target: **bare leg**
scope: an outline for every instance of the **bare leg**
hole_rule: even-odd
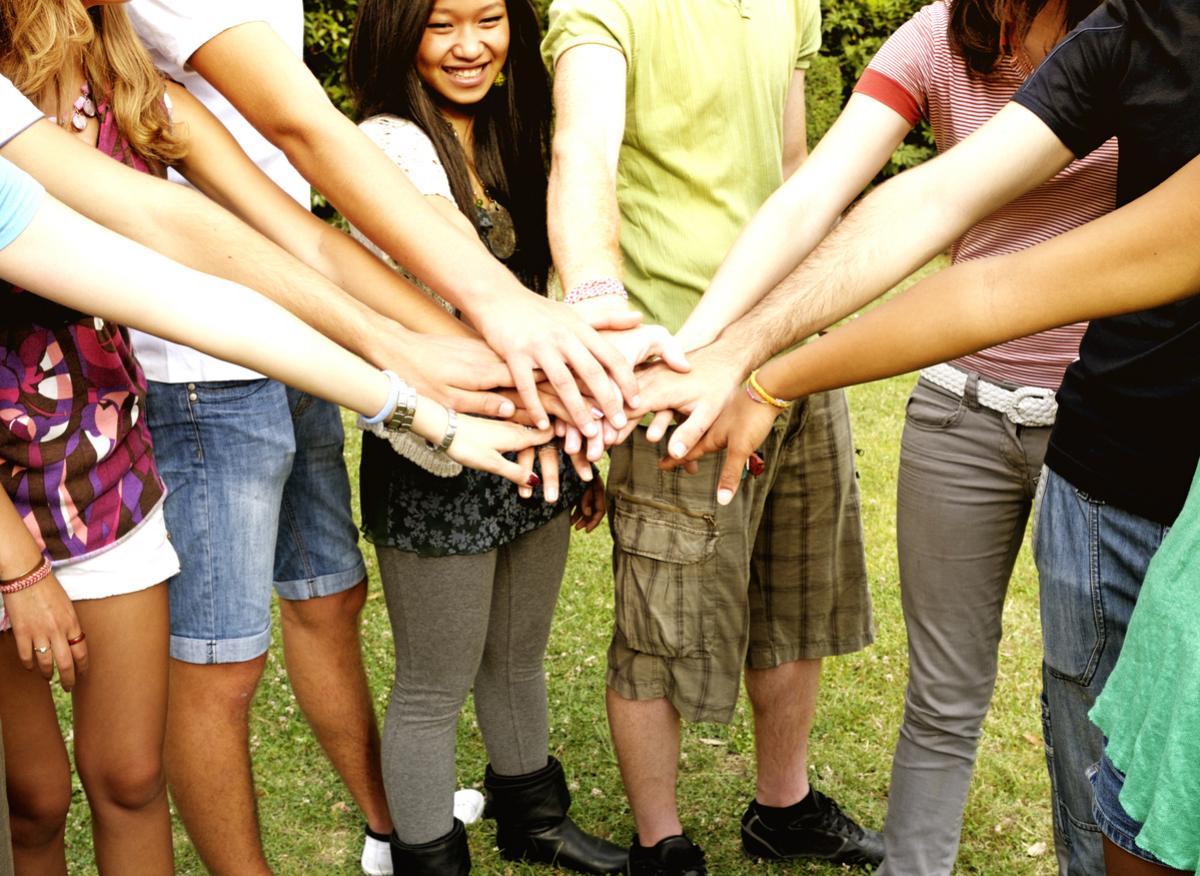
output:
[[[808,795],[807,760],[809,737],[814,717],[821,667],[821,660],[797,660],[768,669],[746,669],[745,684],[753,709],[755,733],[757,777],[756,799],[761,804],[773,807],[789,807]]]
[[[249,751],[248,712],[267,657],[263,655],[247,662],[222,664],[191,664],[171,659],[166,753],[167,776],[175,804],[200,858],[210,873],[247,875],[271,873],[262,851]]]
[[[387,835],[392,829],[382,777],[380,735],[363,665],[359,635],[359,617],[366,598],[367,584],[366,579],[343,593],[302,601],[280,600],[285,661],[295,696],[317,739],[373,830]]]
[[[681,834],[683,830],[678,814],[676,788],[680,750],[680,719],[678,713],[667,699],[639,700],[625,699],[610,688],[605,692],[608,717],[622,778],[633,812],[640,845],[650,847],[667,837]]]
[[[47,682],[35,671],[28,671],[20,664],[12,634],[0,634],[0,721],[3,731],[14,860],[18,872],[50,876],[66,876],[64,828],[71,797],[70,767]]]
[[[1105,837],[1103,842],[1105,865],[1108,876],[1169,876],[1169,874],[1186,874],[1186,871],[1179,870],[1165,866],[1147,862],[1121,849]]]
[[[90,664],[74,690],[76,764],[91,807],[96,864],[101,873],[126,874],[170,874],[174,872],[170,819],[162,761],[167,707],[168,613],[166,586],[160,585],[136,593],[75,603],[79,619],[88,636]]]

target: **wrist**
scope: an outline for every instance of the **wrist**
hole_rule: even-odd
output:
[[[623,284],[618,278],[611,276],[601,276],[575,283],[565,294],[564,302],[571,305],[577,305],[586,301],[604,301],[608,307],[621,306],[628,301],[628,294]]]
[[[9,595],[25,590],[39,583],[51,574],[51,563],[48,557],[43,555],[33,567],[22,574],[12,578],[0,579],[0,594]]]

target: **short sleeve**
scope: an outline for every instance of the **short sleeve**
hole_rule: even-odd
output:
[[[0,76],[0,147],[33,124],[43,118],[41,111],[28,100],[7,78]]]
[[[1049,55],[1013,97],[1013,101],[1034,113],[1078,158],[1087,155],[1115,134],[1121,102],[1118,87],[1129,59],[1129,30],[1114,14],[1109,4],[1104,4],[1078,25]]]
[[[867,66],[855,87],[855,93],[864,94],[882,103],[902,116],[911,126],[928,116],[928,99],[931,83],[933,61],[938,52],[938,40],[944,41],[948,18],[945,3],[934,3],[920,9],[887,39]]]
[[[820,0],[799,0],[796,5],[797,37],[797,49],[795,63],[795,70],[807,70],[821,47],[821,21]]]
[[[562,54],[571,48],[586,44],[604,45],[620,51],[631,65],[635,57],[634,28],[628,7],[623,0],[553,0],[550,6],[548,28],[541,46],[543,61],[552,73]]]
[[[25,230],[33,219],[44,198],[44,188],[26,173],[5,159],[0,158],[0,249],[5,248]]]
[[[403,170],[418,191],[425,195],[439,195],[456,204],[445,170],[438,157],[433,143],[421,128],[412,121],[395,116],[381,115],[366,119],[360,125],[361,130],[397,165]]]
[[[214,37],[230,28],[253,21],[270,20],[270,11],[263,6],[268,0],[134,0],[126,8],[137,33],[151,51],[160,66],[181,71],[187,69],[188,59],[202,46]]]

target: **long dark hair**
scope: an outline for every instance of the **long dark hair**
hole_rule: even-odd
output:
[[[550,84],[539,54],[540,25],[530,0],[506,0],[510,39],[503,87],[494,87],[474,109],[473,133],[475,168],[492,197],[509,210],[519,243],[508,265],[527,286],[544,293],[551,262],[546,223],[547,173],[551,110]],[[416,69],[417,52],[435,0],[360,0],[345,73],[360,119],[385,112],[412,120],[429,136],[448,177],[458,208],[478,228],[476,201],[463,149]]]
[[[991,74],[999,58],[1013,53],[1026,37],[1034,20],[1046,4],[1047,0],[952,0],[948,33],[950,48],[964,60],[971,75],[985,77]],[[1065,32],[1072,29],[1099,5],[1099,0],[1065,0],[1066,11]]]

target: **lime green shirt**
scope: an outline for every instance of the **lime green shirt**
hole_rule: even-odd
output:
[[[675,332],[689,315],[739,232],[782,181],[783,113],[793,70],[806,68],[820,46],[819,0],[554,0],[549,10],[549,29],[541,48],[551,70],[564,51],[583,44],[602,44],[622,51],[627,61],[626,120],[618,167],[617,196],[620,209],[624,281],[633,303],[651,320]]]

